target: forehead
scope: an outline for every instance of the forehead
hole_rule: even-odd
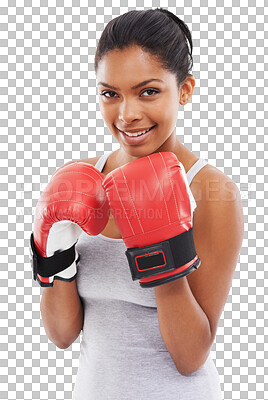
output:
[[[166,81],[171,78],[171,73],[162,67],[157,58],[149,53],[144,51],[138,46],[132,46],[122,50],[116,49],[108,52],[101,60],[99,64],[96,76],[97,76],[98,81],[104,81],[108,83],[121,86],[124,81],[135,82],[153,78],[158,78]]]

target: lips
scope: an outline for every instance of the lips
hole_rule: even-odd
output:
[[[125,133],[118,129],[123,141],[126,145],[138,145],[147,140],[147,137],[151,135],[154,130],[154,128],[157,126],[155,125],[151,127],[149,131],[138,136],[127,136]]]
[[[120,130],[118,127],[117,129],[121,132],[125,134],[125,132],[128,133],[132,134],[136,134],[140,132],[143,132],[148,133],[144,131],[148,131],[152,129],[155,125],[153,126],[149,127],[151,128],[147,128],[132,130]]]

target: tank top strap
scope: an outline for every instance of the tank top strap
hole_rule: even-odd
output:
[[[208,164],[208,161],[204,159],[201,158],[196,161],[196,162],[190,169],[186,174],[188,181],[189,185],[190,185],[192,181],[195,176],[204,166]]]
[[[99,170],[101,173],[109,156],[112,152],[112,151],[110,152],[105,154],[101,156],[98,160],[95,165],[95,168]]]

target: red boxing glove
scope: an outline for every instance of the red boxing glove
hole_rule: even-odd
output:
[[[192,228],[192,218],[191,199],[194,200],[188,184],[184,167],[178,160],[174,153],[168,152],[152,154],[129,163],[110,172],[105,178],[103,183],[110,205],[113,216],[128,249],[126,252],[133,280],[139,279],[141,287],[152,287],[173,281],[189,274],[197,269],[201,263],[195,249]]]
[[[31,254],[34,279],[42,286],[53,286],[54,279],[70,282],[75,279],[77,272],[76,264],[78,256],[74,246],[83,230],[89,235],[97,235],[104,229],[108,221],[110,209],[107,197],[102,186],[103,176],[93,165],[82,162],[75,162],[62,167],[52,176],[51,180],[42,194],[37,204],[34,223],[34,228],[30,242],[30,250]]]

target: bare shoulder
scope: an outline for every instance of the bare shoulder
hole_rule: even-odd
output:
[[[212,201],[226,201],[239,200],[240,196],[239,190],[236,184],[232,179],[217,168],[209,164],[202,168],[194,178],[191,184],[191,190],[195,198],[196,202],[199,206],[206,207],[210,206]]]
[[[203,242],[207,237],[207,244],[212,241],[214,242],[217,238],[222,244],[232,238],[233,244],[237,243],[237,248],[240,248],[242,235],[243,237],[244,221],[243,210],[240,192],[238,187],[232,179],[214,166],[208,164],[196,176],[197,180],[193,179],[191,190],[196,200],[197,206],[194,213],[194,229],[197,240]],[[228,231],[228,238],[225,236]],[[231,227],[231,233],[229,231]]]
[[[197,206],[193,215],[193,232],[196,250],[201,260],[201,265],[197,271],[187,277],[188,282],[195,297],[202,308],[205,312],[210,322],[213,337],[215,337],[217,327],[221,313],[226,302],[231,285],[233,275],[237,262],[243,239],[244,229],[244,221],[242,205],[239,189],[233,180],[215,167],[208,165],[196,175],[197,180],[193,184],[192,192],[196,200]]]

